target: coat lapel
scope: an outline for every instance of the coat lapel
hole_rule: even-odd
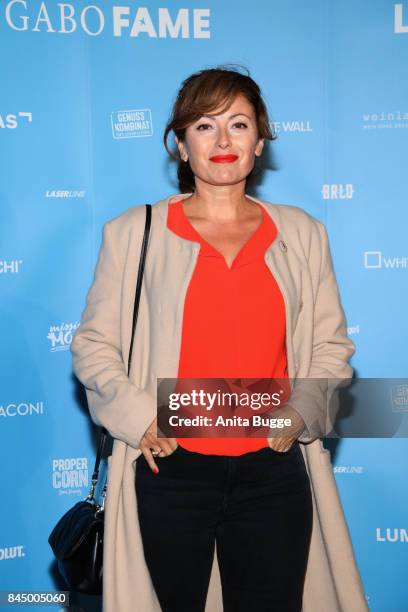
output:
[[[167,228],[168,207],[172,198],[173,200],[188,198],[191,194],[187,193],[161,201],[154,209],[153,227],[157,228],[153,234],[151,248],[152,255],[147,261],[146,273],[153,297],[153,310],[158,316],[152,328],[160,330],[160,337],[169,347],[176,341],[178,351],[181,337],[182,310],[187,289],[196,265],[200,248],[199,242],[184,239]],[[299,292],[301,285],[299,266],[294,266],[295,256],[289,237],[282,230],[279,209],[273,205],[249,196],[248,197],[263,207],[270,216],[277,229],[277,236],[265,252],[265,261],[280,288],[285,304],[286,330],[286,344],[289,378],[295,378],[297,369],[295,361],[292,340],[294,328],[301,300]],[[177,366],[174,353],[175,345],[172,351],[161,351],[156,362],[160,377],[176,378],[177,374]],[[170,306],[174,311],[168,312]]]

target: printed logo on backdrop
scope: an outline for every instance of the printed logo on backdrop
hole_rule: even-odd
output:
[[[395,385],[391,387],[391,403],[393,412],[408,412],[408,385],[404,384],[399,385]]]
[[[350,466],[341,465],[343,466],[337,465],[333,467],[333,472],[336,474],[362,474],[364,470],[363,466],[349,465]]]
[[[404,129],[408,128],[408,111],[395,110],[391,111],[383,111],[377,112],[366,112],[362,114],[363,129],[369,130],[374,129]]]
[[[86,190],[46,190],[45,198],[85,198]]]
[[[50,326],[47,338],[50,342],[50,351],[53,352],[61,351],[69,349],[72,341],[75,330],[79,327],[80,323],[76,322],[74,323],[63,323],[60,325]]]
[[[42,400],[37,402],[26,402],[12,403],[0,405],[0,417],[15,417],[36,416],[44,414],[44,404]]]
[[[323,199],[328,200],[336,200],[353,199],[354,192],[354,188],[353,184],[323,184],[321,191]]]
[[[360,333],[360,329],[359,324],[356,325],[347,327],[347,334],[350,335],[355,335]]]
[[[25,112],[21,111],[16,114],[10,114],[4,115],[0,114],[0,128],[9,129],[15,129],[19,127],[20,123],[19,119],[21,118],[23,119],[22,124],[31,123],[32,121],[32,112]]]
[[[17,274],[20,272],[20,268],[23,262],[24,261],[20,259],[20,260],[15,259],[13,260],[0,260],[0,274]]]
[[[379,542],[402,543],[408,543],[408,533],[407,529],[403,528],[384,528],[376,527],[376,541]]]
[[[270,121],[269,124],[273,136],[275,136],[280,132],[291,133],[293,132],[298,133],[302,133],[313,132],[310,121],[296,120],[286,121]]]
[[[399,3],[394,5],[394,32],[398,34],[408,33],[408,3],[405,4]],[[403,22],[405,17],[405,23]]]
[[[114,139],[119,139],[143,137],[151,137],[153,134],[152,118],[150,109],[140,109],[136,110],[112,111],[111,116],[112,134]]]
[[[21,545],[17,545],[15,546],[11,546],[0,548],[0,561],[5,561],[13,559],[25,557],[26,555],[24,550],[25,546]]]
[[[408,265],[408,257],[387,256],[383,255],[381,251],[364,251],[364,268],[369,269],[406,269]]]
[[[52,460],[52,487],[57,491],[59,495],[83,495],[83,487],[88,487],[88,458],[68,458],[60,459],[56,458]]]
[[[56,7],[52,1],[39,3],[35,1],[23,0],[10,0],[6,5],[4,13],[6,24],[15,31],[24,32],[30,31],[35,32],[68,34],[83,33],[89,36],[99,36],[106,30],[115,37],[172,38],[180,38],[209,39],[211,35],[210,24],[210,8],[197,8],[193,9],[183,8],[177,10],[164,7],[152,9],[146,7],[122,6],[112,6],[110,10],[102,4],[102,8],[94,4],[84,6],[78,6],[74,3],[57,3]]]

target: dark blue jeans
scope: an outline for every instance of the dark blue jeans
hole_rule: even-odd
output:
[[[204,612],[215,547],[220,571],[224,612],[300,612],[312,527],[312,500],[309,480],[299,443],[295,442],[287,452],[280,452],[267,448],[237,456],[205,455],[189,451],[180,446],[169,456],[155,459],[160,471],[154,475],[142,454],[136,461],[136,491],[139,520],[145,558],[155,590],[163,612]]]

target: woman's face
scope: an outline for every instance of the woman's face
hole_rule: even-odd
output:
[[[244,180],[254,167],[255,155],[260,155],[264,145],[264,139],[259,139],[255,112],[252,104],[240,93],[227,110],[222,114],[217,114],[217,109],[202,117],[186,129],[184,142],[176,140],[182,159],[188,159],[195,178],[211,185],[232,185]]]

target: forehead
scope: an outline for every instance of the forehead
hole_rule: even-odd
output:
[[[253,106],[243,94],[237,94],[228,108],[221,113],[220,112],[223,108],[223,106],[220,106],[212,110],[205,114],[207,116],[213,116],[224,117],[228,118],[230,115],[234,115],[242,113],[255,118],[255,112]]]

